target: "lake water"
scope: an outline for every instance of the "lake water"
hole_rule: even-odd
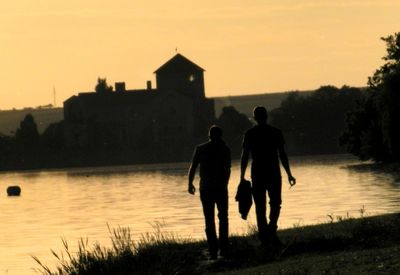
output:
[[[36,274],[32,268],[39,267],[31,256],[36,256],[50,267],[54,267],[55,259],[51,254],[50,249],[60,252],[62,248],[61,238],[65,238],[73,248],[81,237],[88,238],[90,243],[98,242],[107,246],[110,244],[107,223],[110,227],[129,226],[135,239],[145,232],[153,232],[154,224],[161,223],[163,231],[175,233],[183,237],[204,238],[204,229],[202,211],[198,193],[194,196],[187,194],[187,180],[186,176],[188,164],[141,165],[110,167],[69,169],[28,172],[0,172],[0,274]],[[348,168],[361,163],[348,155],[297,157],[291,158],[292,171],[297,180],[297,185],[290,189],[284,176],[282,213],[279,222],[281,228],[325,222],[329,220],[327,215],[340,216],[360,216],[360,209],[365,209],[368,215],[395,212],[400,210],[400,180],[399,176],[375,172],[368,169],[352,169]],[[241,221],[234,198],[239,177],[239,162],[233,164],[229,190],[230,200],[230,232],[240,234],[247,232],[249,226],[255,225],[255,215],[253,206],[247,221]],[[22,195],[18,197],[7,197],[6,188],[10,185],[21,185]]]

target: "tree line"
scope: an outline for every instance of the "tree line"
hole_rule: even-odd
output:
[[[396,161],[400,161],[400,33],[398,33],[381,38],[386,44],[386,55],[382,58],[385,62],[368,80],[368,87],[361,100],[357,101],[356,107],[347,115],[345,128],[340,140],[342,145],[346,147],[349,152],[364,160],[370,159],[387,162]]]
[[[323,86],[312,93],[291,92],[282,102],[279,108],[274,109],[269,112],[268,123],[282,130],[285,138],[287,152],[292,155],[334,154],[341,153],[345,153],[345,149],[339,145],[339,139],[345,126],[345,120],[346,114],[355,106],[355,102],[361,98],[364,89],[345,86],[339,88],[332,86]],[[216,120],[216,124],[222,127],[224,140],[231,149],[233,158],[240,158],[242,140],[244,132],[252,126],[252,119],[238,112],[233,106],[227,106],[222,109],[220,117]]]

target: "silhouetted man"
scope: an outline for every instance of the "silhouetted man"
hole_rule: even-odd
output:
[[[205,230],[211,259],[217,259],[218,248],[222,256],[226,255],[228,243],[228,183],[230,175],[231,160],[230,151],[222,139],[222,130],[216,126],[212,126],[209,130],[209,141],[196,147],[188,175],[188,192],[194,196],[196,190],[193,182],[197,166],[200,165],[200,194],[205,220]],[[215,218],[215,206],[217,206],[219,223],[219,245],[216,233]]]
[[[284,148],[284,139],[280,130],[267,124],[267,112],[264,107],[258,106],[253,110],[254,118],[257,124],[245,132],[243,142],[241,161],[241,181],[245,179],[245,175],[250,153],[252,158],[251,174],[253,198],[255,204],[258,230],[260,242],[264,245],[278,245],[280,242],[276,234],[279,215],[282,201],[281,198],[281,176],[279,158],[288,176],[289,183],[292,187],[297,182],[291,173],[288,158]],[[266,217],[266,193],[268,193],[270,206],[269,225]]]

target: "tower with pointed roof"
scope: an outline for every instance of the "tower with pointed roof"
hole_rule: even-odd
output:
[[[205,99],[204,76],[204,70],[199,66],[188,59],[182,55],[178,53],[155,71],[157,88],[162,91],[167,91],[171,90],[179,92],[195,98],[201,99]]]

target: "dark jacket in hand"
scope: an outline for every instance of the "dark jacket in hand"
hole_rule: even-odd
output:
[[[238,203],[239,212],[241,215],[242,219],[246,220],[249,212],[252,205],[252,193],[251,182],[246,180],[242,180],[244,181],[241,181],[238,187],[235,199]]]

